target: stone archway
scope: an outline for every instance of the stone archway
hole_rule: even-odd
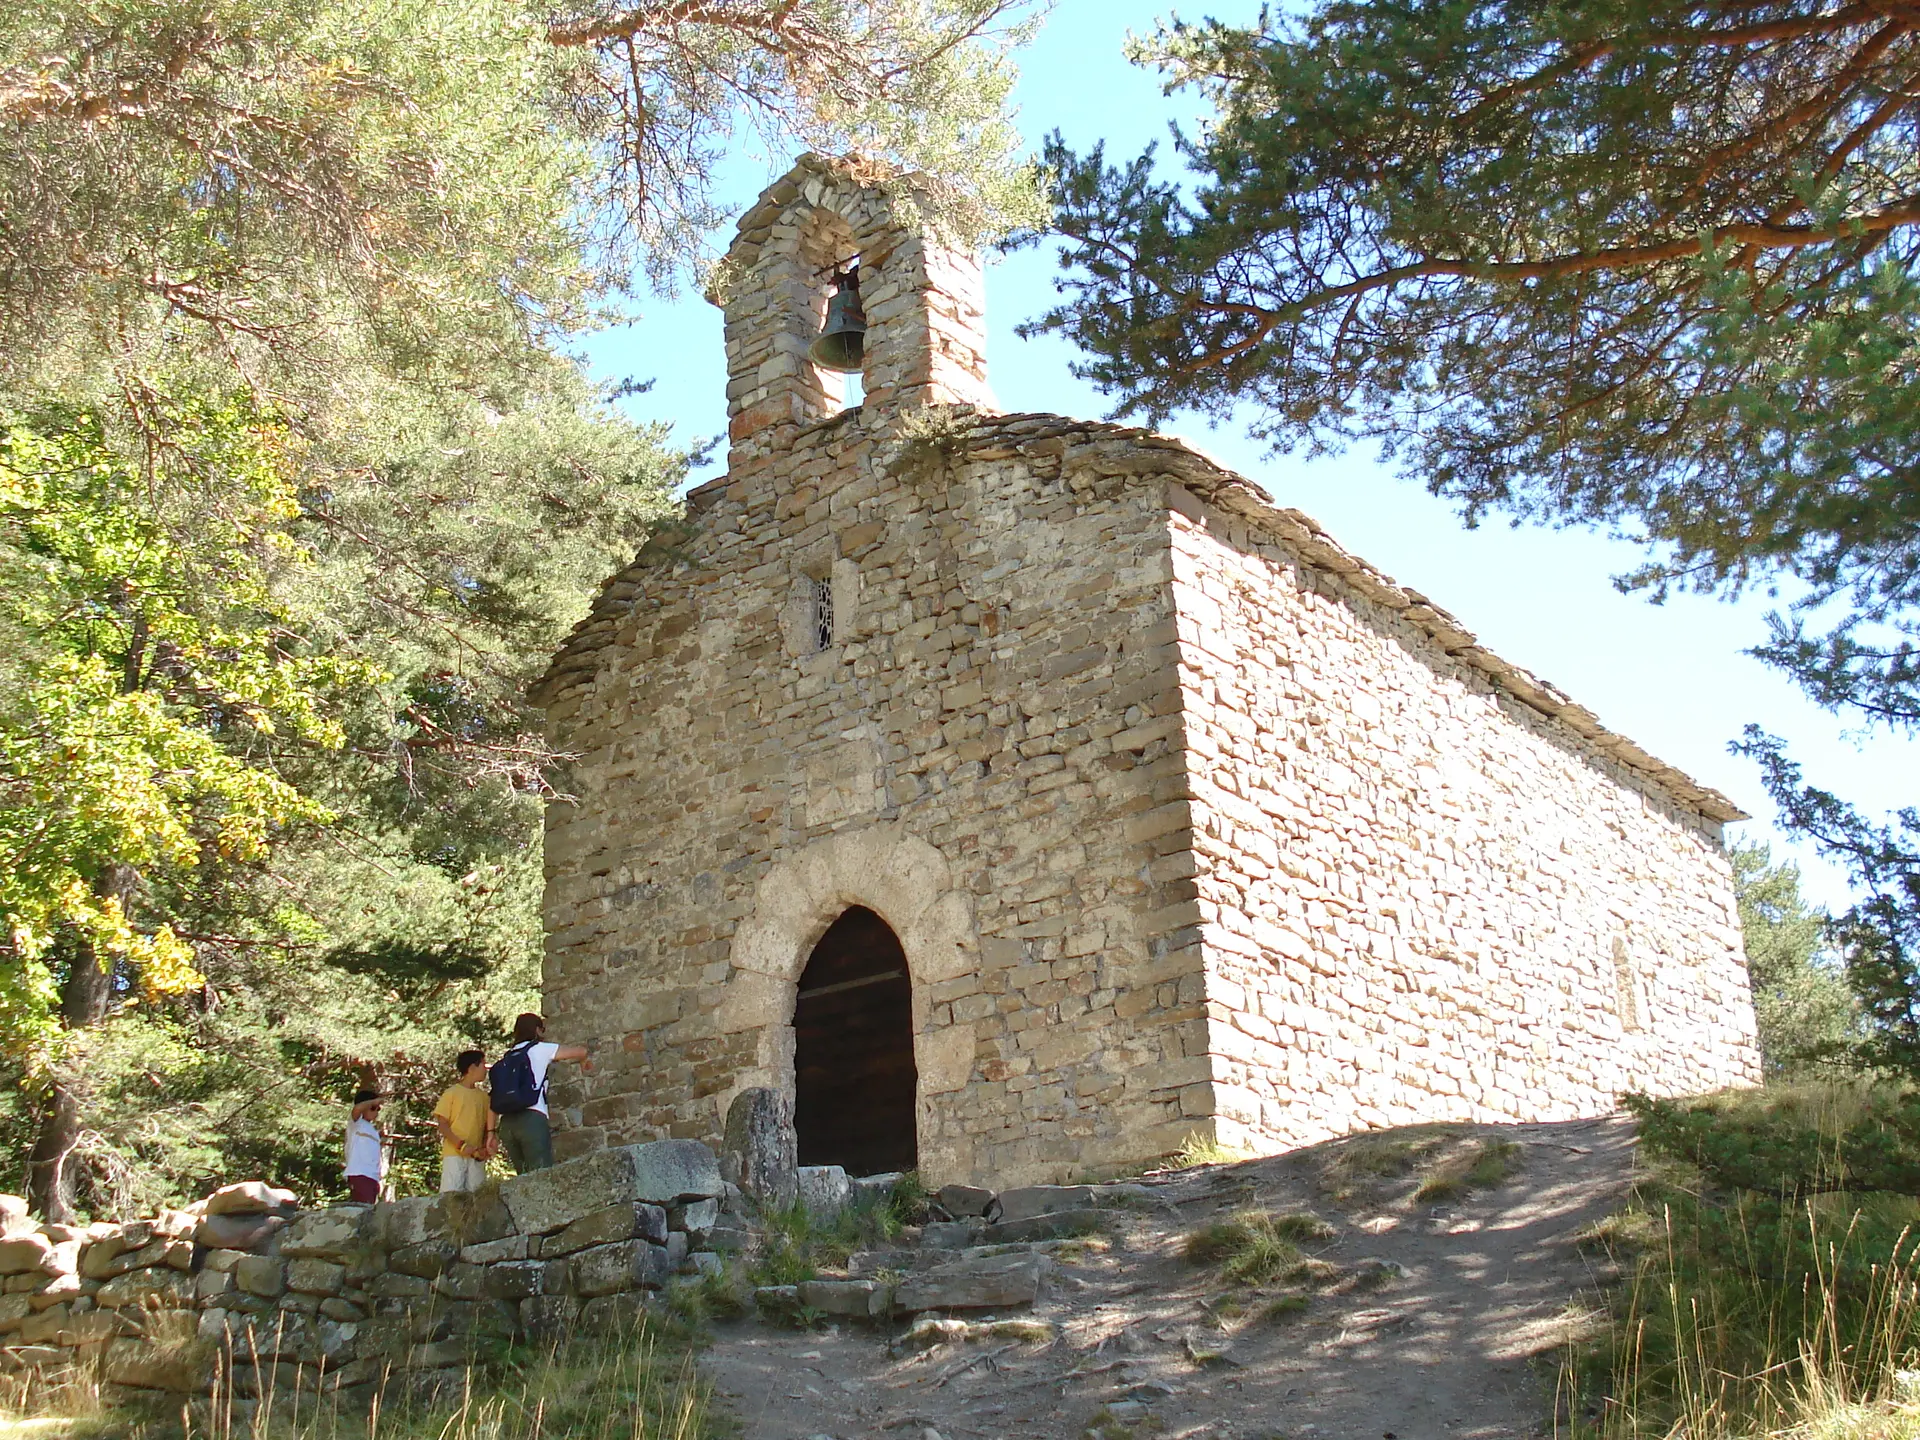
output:
[[[971,1025],[932,1027],[930,996],[935,986],[970,971],[977,963],[978,945],[968,896],[953,885],[950,867],[937,849],[898,823],[881,823],[824,837],[775,862],[756,887],[752,907],[736,928],[730,954],[731,967],[717,1018],[721,1034],[754,1033],[754,1060],[717,1099],[721,1114],[738,1090],[762,1084],[792,1098],[795,1093],[795,1012],[801,975],[818,942],[844,912],[857,907],[873,912],[897,936],[909,975],[919,1161],[922,1172],[934,1180],[966,1173],[966,1158],[956,1140],[937,1121],[942,1097],[965,1088],[972,1075],[975,1045]]]
[[[918,1164],[917,1072],[914,1054],[910,979],[902,944],[886,921],[867,907],[854,906],[840,914],[813,948],[798,983],[794,1016],[794,1121],[800,1165],[838,1164],[855,1175],[914,1170]]]

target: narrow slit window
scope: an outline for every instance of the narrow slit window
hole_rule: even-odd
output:
[[[830,649],[834,642],[834,610],[831,578],[823,578],[812,582],[812,632],[816,654]]]
[[[1636,981],[1634,970],[1625,941],[1616,935],[1612,947],[1615,976],[1617,1013],[1624,1031],[1632,1032],[1640,1029],[1640,1020]]]

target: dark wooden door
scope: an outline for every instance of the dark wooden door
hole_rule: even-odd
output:
[[[799,983],[795,1014],[795,1121],[801,1165],[841,1165],[853,1176],[914,1168],[917,1164],[916,1072],[912,1041],[911,991],[904,952],[895,933],[880,916],[861,906],[846,910],[817,942]]]

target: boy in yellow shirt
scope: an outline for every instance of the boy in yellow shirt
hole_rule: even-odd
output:
[[[459,1080],[442,1094],[432,1115],[442,1140],[440,1192],[466,1192],[478,1189],[486,1177],[486,1162],[496,1146],[487,1092],[479,1088],[487,1073],[483,1052],[477,1049],[461,1052],[454,1061]]]

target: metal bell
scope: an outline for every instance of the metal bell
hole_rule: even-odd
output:
[[[866,322],[859,295],[857,267],[835,273],[833,279],[834,293],[830,296],[822,332],[809,348],[810,358],[821,368],[844,373],[858,373],[862,367]]]

